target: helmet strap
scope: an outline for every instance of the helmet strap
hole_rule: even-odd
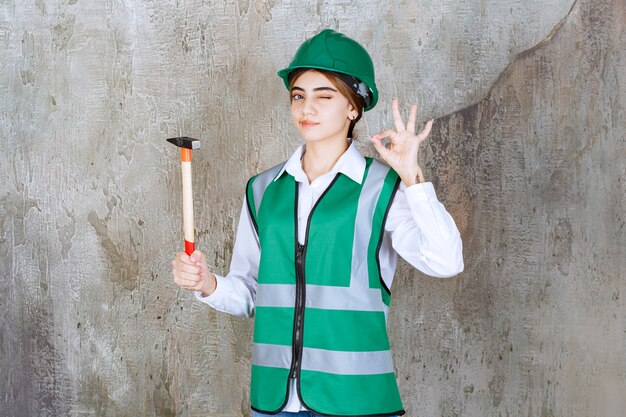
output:
[[[332,72],[346,83],[355,93],[363,98],[365,105],[364,107],[368,107],[372,101],[372,97],[369,89],[365,84],[355,77],[345,74],[332,71]]]

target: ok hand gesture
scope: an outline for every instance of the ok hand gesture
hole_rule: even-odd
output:
[[[418,163],[418,154],[420,144],[426,139],[430,132],[433,123],[433,119],[429,120],[424,128],[419,134],[415,134],[415,125],[417,110],[417,106],[415,103],[411,108],[407,124],[405,125],[400,114],[397,97],[392,100],[392,107],[394,122],[396,130],[388,129],[378,133],[370,138],[374,146],[385,162],[398,173],[400,177],[407,187],[419,182],[424,182],[422,170]],[[388,148],[381,141],[386,138],[392,139]]]

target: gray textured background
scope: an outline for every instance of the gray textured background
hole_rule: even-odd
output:
[[[401,261],[394,285],[390,330],[402,394],[409,416],[621,416],[626,408],[626,141],[626,5],[624,0],[472,1],[305,1],[81,0],[0,1],[0,416],[248,416],[248,383],[252,321],[218,314],[172,283],[170,261],[182,244],[178,153],[163,139],[181,134],[202,138],[203,147],[194,157],[197,238],[216,273],[227,273],[246,178],[287,158],[301,141],[289,118],[287,92],[274,72],[286,66],[301,41],[327,26],[357,38],[374,56],[381,102],[359,125],[363,153],[374,154],[366,136],[391,125],[390,99],[398,95],[403,105],[419,99],[422,119],[438,118],[421,158],[425,170],[462,232],[466,270],[454,280],[428,278]]]

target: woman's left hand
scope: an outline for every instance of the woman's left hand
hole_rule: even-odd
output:
[[[421,168],[418,163],[418,154],[420,144],[426,139],[430,132],[433,123],[433,119],[429,120],[424,128],[419,134],[415,134],[415,125],[417,110],[417,106],[415,103],[411,108],[407,124],[405,126],[400,113],[398,103],[398,98],[392,99],[392,107],[394,122],[396,130],[390,129],[380,132],[370,138],[374,146],[385,162],[398,173],[400,177],[407,187],[416,183],[416,180],[419,176],[419,182],[424,182],[424,177]],[[388,148],[381,141],[386,138],[392,139]]]

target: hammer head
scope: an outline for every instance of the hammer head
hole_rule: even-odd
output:
[[[167,141],[177,146],[182,148],[193,149],[199,149],[201,145],[199,140],[193,138],[187,137],[176,137],[174,138],[168,138]]]

